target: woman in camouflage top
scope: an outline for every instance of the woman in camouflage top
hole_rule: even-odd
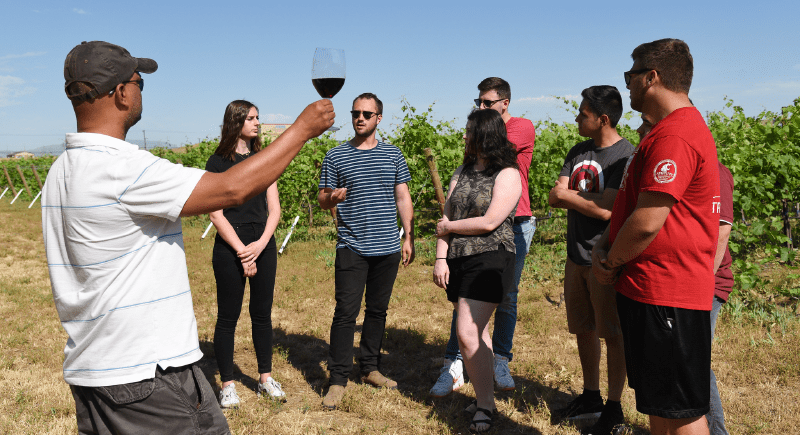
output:
[[[476,403],[466,410],[474,414],[470,430],[477,433],[488,431],[491,427],[491,418],[495,410],[493,384],[493,352],[488,323],[496,307],[514,284],[515,249],[512,223],[521,193],[521,183],[517,168],[515,149],[508,141],[504,122],[498,112],[490,109],[473,111],[469,116],[465,136],[466,145],[463,165],[456,170],[450,183],[444,216],[437,224],[437,245],[433,279],[436,285],[445,289],[457,312],[457,333],[464,364],[476,392]]]

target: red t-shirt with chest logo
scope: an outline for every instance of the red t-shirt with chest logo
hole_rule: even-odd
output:
[[[715,142],[701,114],[693,106],[675,110],[656,125],[636,150],[627,167],[613,207],[609,235],[612,246],[618,233],[635,208],[640,192],[661,192],[671,195],[676,201],[659,233],[641,254],[626,264],[615,287],[617,291],[634,300],[648,304],[710,311],[714,289],[713,263],[719,230],[719,198],[720,192],[718,164]]]

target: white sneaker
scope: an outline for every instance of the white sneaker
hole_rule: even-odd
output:
[[[464,383],[464,369],[462,360],[455,360],[445,359],[443,367],[440,370],[441,374],[430,391],[430,395],[433,397],[444,397],[461,387]]]
[[[500,355],[494,355],[494,375],[496,388],[503,391],[515,390],[515,383],[511,375],[508,365],[508,359]]]
[[[235,384],[231,383],[220,391],[219,395],[220,407],[225,409],[234,408],[239,408],[240,400],[236,392]]]
[[[272,377],[268,377],[265,383],[258,383],[257,394],[259,398],[263,395],[271,399],[285,402],[286,400],[285,394],[281,387],[281,384],[276,381]]]

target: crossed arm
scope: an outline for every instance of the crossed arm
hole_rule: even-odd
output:
[[[568,189],[568,176],[560,176],[556,182],[554,187],[550,190],[548,201],[551,207],[575,210],[587,216],[606,221],[610,219],[614,201],[619,190],[607,188],[601,193],[581,192],[580,191]]]
[[[673,197],[665,193],[644,191],[639,194],[636,208],[622,226],[612,246],[608,247],[609,229],[608,227],[593,249],[592,254],[592,262],[593,272],[601,284],[611,284],[615,282],[622,266],[636,257],[644,251],[659,233],[676,201]]]

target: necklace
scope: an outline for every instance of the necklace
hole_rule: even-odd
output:
[[[244,152],[244,153],[237,151],[236,150],[236,154],[240,155],[241,156],[248,156],[250,154],[250,150],[249,149]]]

